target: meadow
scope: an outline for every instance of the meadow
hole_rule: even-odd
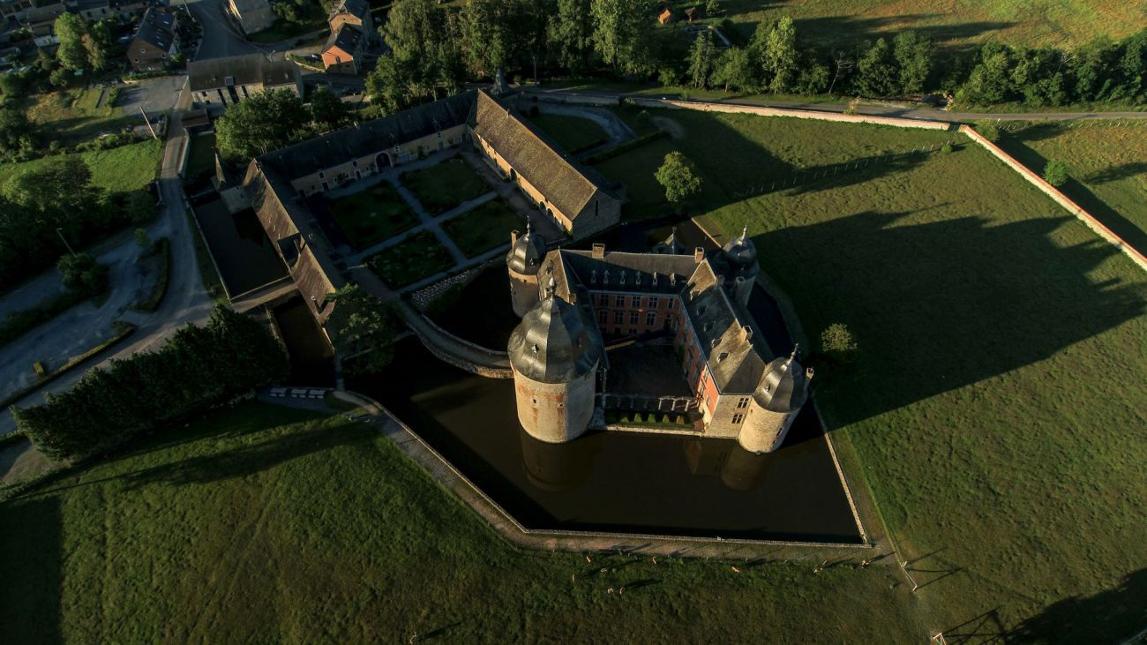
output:
[[[75,144],[92,139],[99,135],[117,133],[130,126],[143,125],[143,120],[137,115],[124,114],[121,109],[112,105],[119,90],[114,88],[102,90],[99,86],[68,90],[61,90],[34,95],[25,100],[24,107],[28,118],[33,124],[50,131],[52,138],[67,144]]]
[[[163,148],[163,142],[151,139],[115,148],[77,153],[79,157],[85,161],[91,171],[92,185],[114,193],[121,192],[130,192],[144,189],[155,179]],[[9,178],[25,170],[37,167],[53,157],[46,157],[30,161],[18,163],[0,163],[0,187],[4,184]]]
[[[686,209],[727,239],[747,225],[768,278],[786,294],[801,326],[802,346],[814,349],[819,332],[833,322],[847,323],[857,338],[860,353],[852,363],[834,364],[817,356],[816,398],[841,452],[857,456],[884,520],[922,587],[916,596],[929,630],[963,633],[1090,636],[1107,641],[1131,635],[1144,627],[1133,599],[1147,583],[1147,552],[1136,527],[1147,513],[1147,478],[1139,465],[1147,458],[1147,442],[1137,428],[1147,427],[1147,356],[1135,348],[1147,347],[1147,277],[1129,260],[992,157],[952,134],[785,119],[675,111],[653,116],[672,119],[684,136],[672,142],[698,165],[706,188]],[[658,154],[640,164],[640,150],[601,170],[622,181],[654,172]],[[949,140],[957,143],[953,152],[910,153]],[[638,193],[638,204],[658,201],[657,193]]]
[[[522,551],[503,542],[472,512],[443,491],[372,426],[251,403],[226,410],[132,446],[125,455],[78,473],[64,475],[0,506],[0,552],[6,579],[0,590],[0,629],[13,642],[140,642],[179,641],[406,642],[435,639],[450,642],[634,642],[769,639],[918,642],[921,631],[889,566],[836,565],[813,574],[814,563],[733,563],[716,561]]]

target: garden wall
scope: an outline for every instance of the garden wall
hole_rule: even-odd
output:
[[[870,115],[848,114],[822,111],[759,106],[727,103],[649,98],[631,96],[626,98],[627,102],[643,107],[681,109],[712,112],[747,114],[776,117],[787,117],[849,123],[862,123],[891,126],[935,130],[949,130],[954,128],[954,123]]]

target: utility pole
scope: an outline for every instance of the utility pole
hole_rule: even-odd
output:
[[[140,112],[144,119],[146,124],[154,139],[158,140],[159,138],[148,117],[144,110],[142,105],[138,106]]]
[[[75,256],[76,254],[74,250],[70,245],[63,233],[62,227],[57,227],[56,231],[61,240],[71,256]]]

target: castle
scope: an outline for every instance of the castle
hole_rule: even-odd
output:
[[[529,230],[522,236],[513,235],[506,260],[514,311],[523,318],[509,339],[508,352],[514,377],[518,418],[524,430],[534,438],[551,443],[571,442],[595,424],[595,414],[609,404],[607,341],[651,335],[668,336],[682,363],[681,368],[694,398],[701,437],[735,438],[748,452],[763,453],[778,449],[807,396],[812,370],[802,369],[795,354],[767,359],[768,349],[755,336],[746,307],[759,270],[755,246],[745,233],[708,257],[701,248],[684,255],[672,236],[653,253],[611,252],[598,243],[589,251],[561,249],[548,251],[540,235]]]

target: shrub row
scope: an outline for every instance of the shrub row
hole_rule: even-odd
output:
[[[110,368],[92,370],[69,391],[49,398],[47,403],[27,409],[11,408],[19,430],[24,431],[40,450],[49,458],[79,460],[108,452],[133,437],[187,417],[210,406],[220,404],[283,377],[288,371],[287,359],[280,345],[259,322],[219,306],[204,327],[189,325],[181,329],[158,351],[137,353],[128,359],[113,361]]]

